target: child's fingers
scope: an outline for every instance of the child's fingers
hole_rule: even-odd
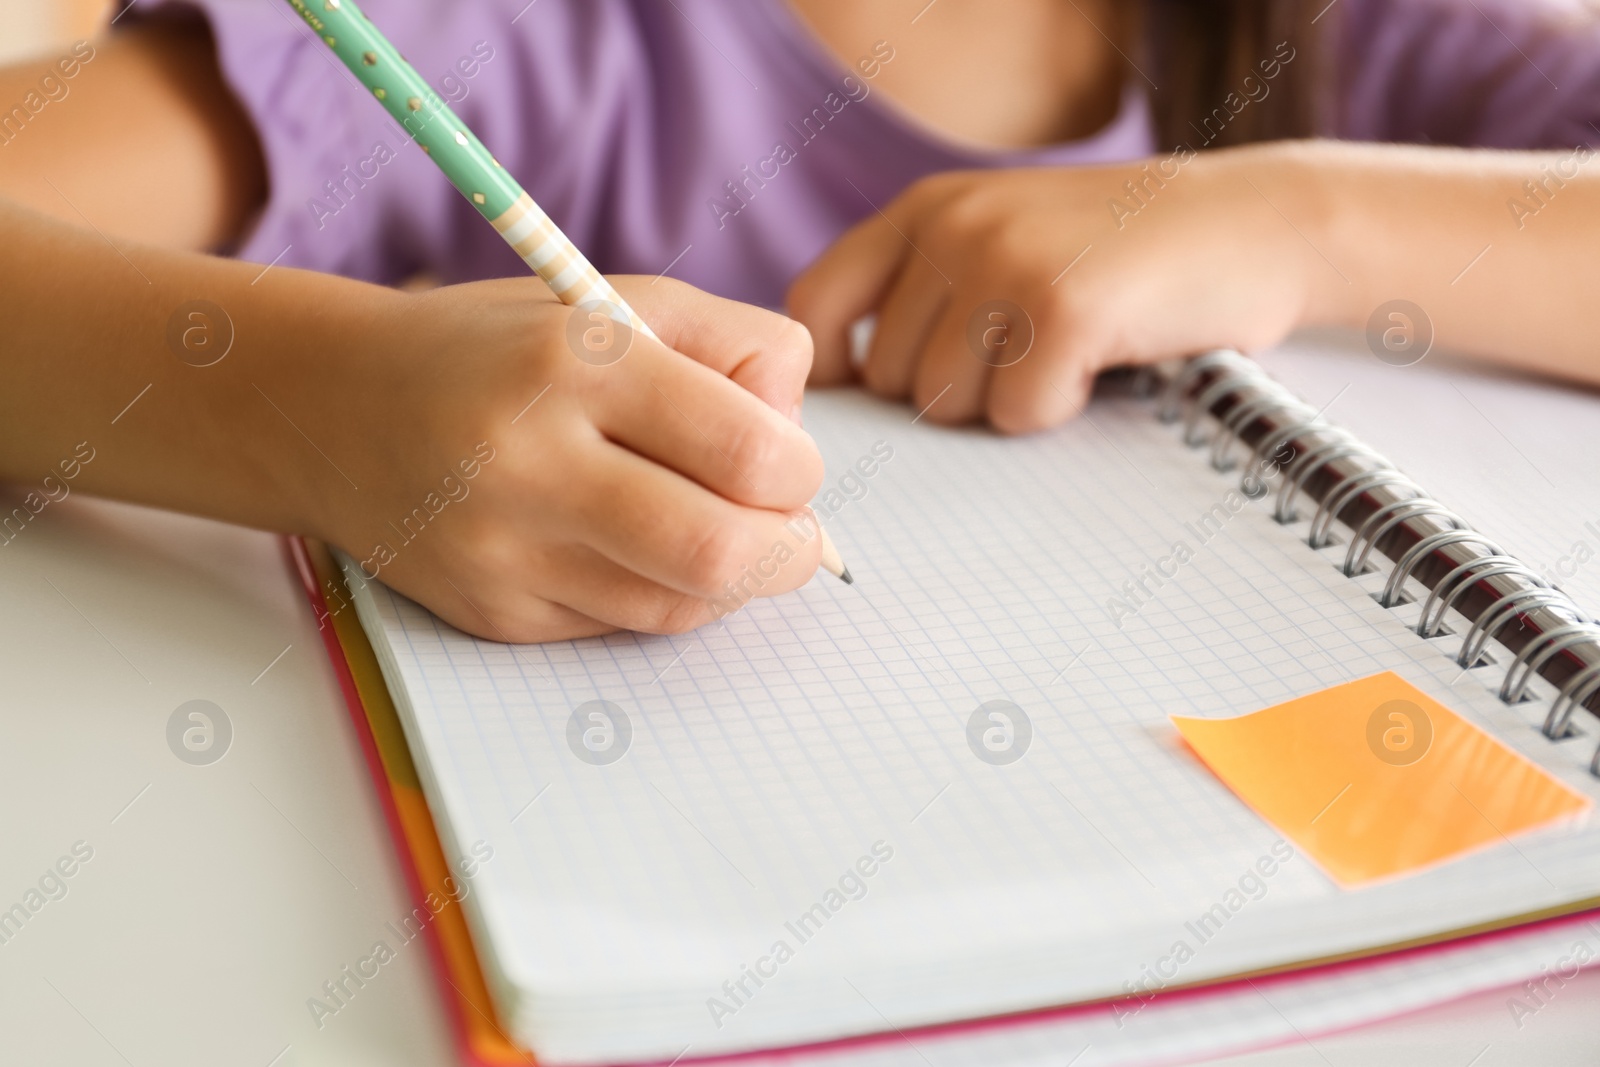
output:
[[[633,573],[591,548],[580,545],[567,545],[542,553],[541,594],[571,610],[613,628],[655,633],[681,633],[715,620],[719,615],[713,601],[674,590]]]
[[[578,538],[626,569],[672,589],[700,597],[725,597],[727,587],[752,573],[760,575],[763,595],[789,591],[807,582],[820,560],[820,540],[809,517],[736,505],[676,473],[618,446],[604,447],[574,475],[583,490],[574,503]]]
[[[988,390],[987,413],[990,422],[1000,431],[1013,434],[1033,432],[1064,423],[1082,413],[1098,369],[1109,362],[1104,339],[1088,316],[1047,309],[1036,317],[1037,334],[1032,351],[1017,363],[996,369]]]
[[[921,257],[911,257],[904,265],[878,310],[878,321],[869,355],[861,371],[862,380],[875,393],[893,399],[905,398],[910,392],[916,366],[929,335],[949,296],[950,287]]]
[[[791,286],[786,301],[790,313],[810,329],[815,349],[811,379],[812,384],[835,384],[852,379],[850,330],[858,320],[881,305],[894,281],[914,259],[941,276],[942,282],[953,276],[954,264],[937,265],[919,244],[923,233],[972,181],[969,175],[950,173],[919,180],[885,207],[852,228],[811,265]]]
[[[805,328],[793,320],[773,311],[707,294],[689,285],[669,278],[613,277],[614,284],[665,345],[724,375],[786,417],[800,404],[812,357],[811,337]]]
[[[982,415],[992,367],[975,354],[969,341],[969,327],[972,316],[981,303],[968,289],[957,293],[947,302],[929,333],[915,369],[911,394],[912,405],[930,421],[946,424],[959,424],[973,421]]]
[[[609,438],[733,501],[754,507],[788,510],[803,507],[815,494],[823,476],[823,463],[813,440],[800,427],[721,374],[682,355],[641,339],[616,377],[609,379],[592,416],[597,427]]]
[[[795,281],[785,300],[789,313],[809,329],[815,347],[810,381],[814,384],[837,384],[852,379],[849,330],[858,319],[876,308],[902,266],[909,248],[887,219],[875,214],[845,233]]]

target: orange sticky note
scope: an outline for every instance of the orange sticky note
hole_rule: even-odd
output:
[[[1384,672],[1235,718],[1220,720],[1173,716],[1173,722],[1192,749],[1237,796],[1278,829],[1345,888],[1404,874],[1500,843],[1519,833],[1588,811],[1592,801],[1390,671]]]

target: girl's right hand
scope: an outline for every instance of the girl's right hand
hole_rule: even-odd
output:
[[[550,641],[626,628],[677,633],[806,582],[819,563],[821,537],[806,506],[820,485],[823,461],[797,417],[813,349],[806,329],[780,315],[708,295],[671,279],[617,279],[618,288],[663,341],[633,335],[624,348],[609,323],[565,306],[537,278],[521,277],[406,293],[335,276],[128,244],[9,203],[0,200],[0,306],[6,354],[0,361],[0,481],[36,484],[80,453],[98,457],[70,468],[71,490],[317,538],[344,548],[374,576],[468,632],[500,641]]]
[[[777,314],[711,296],[672,280],[615,279],[618,288],[665,343],[634,335],[559,303],[541,281],[530,278],[483,282],[395,296],[398,313],[383,317],[371,344],[313,356],[315,366],[279,380],[291,403],[325,455],[305,450],[299,469],[314,533],[348,550],[369,578],[378,578],[465,631],[499,641],[532,642],[587,636],[624,628],[663,633],[686,631],[735,610],[751,597],[787,592],[807,582],[818,565],[820,539],[806,506],[821,484],[823,461],[797,418],[812,351],[806,329]]]

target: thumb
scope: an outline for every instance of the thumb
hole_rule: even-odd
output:
[[[651,279],[640,276],[611,277],[611,282],[666,346],[730,378],[783,415],[797,421],[813,353],[810,334],[803,325],[777,312],[708,294],[688,284],[665,278]]]

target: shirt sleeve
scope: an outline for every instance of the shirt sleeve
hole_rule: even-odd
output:
[[[1349,139],[1517,149],[1550,149],[1600,143],[1600,20],[1573,7],[1559,7],[1551,0],[1344,0],[1341,41],[1334,55],[1341,107],[1334,121],[1338,135]]]
[[[390,285],[422,271],[450,282],[516,274],[526,269],[418,147],[283,0],[148,0],[128,12],[140,18],[162,8],[198,11],[210,24],[224,80],[252,122],[266,159],[268,199],[234,251],[240,258],[319,270]],[[362,9],[533,196],[581,244],[589,234],[571,227],[593,226],[607,151],[641,86],[638,29],[625,0],[460,0],[365,0]]]

